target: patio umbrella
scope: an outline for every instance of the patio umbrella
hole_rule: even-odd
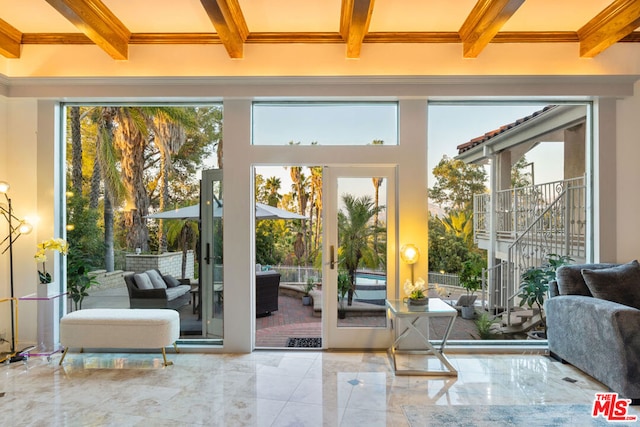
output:
[[[256,203],[256,219],[260,220],[267,219],[308,219],[305,216],[292,212],[274,207],[261,203]],[[191,206],[169,210],[152,214],[146,216],[146,218],[159,219],[200,219],[200,208],[199,203]],[[215,206],[214,214],[218,217],[222,215],[222,207]]]

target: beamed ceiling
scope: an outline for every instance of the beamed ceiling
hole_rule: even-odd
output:
[[[465,58],[477,58],[490,43],[577,43],[576,57],[594,57],[616,43],[640,43],[640,32],[635,31],[640,25],[640,0],[440,0],[101,0],[0,0],[0,54],[7,58],[21,58],[22,45],[94,45],[116,60],[129,60],[129,45],[175,44],[216,45],[234,59],[244,58],[244,46],[248,44],[345,44],[345,58],[359,58],[364,45],[376,43],[403,43],[407,44],[450,43],[460,44],[460,55]]]

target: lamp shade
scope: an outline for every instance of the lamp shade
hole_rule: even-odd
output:
[[[402,261],[408,264],[413,264],[417,262],[420,256],[419,249],[413,244],[408,244],[401,247],[400,254]]]

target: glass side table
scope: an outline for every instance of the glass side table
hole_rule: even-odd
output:
[[[429,298],[428,304],[423,306],[410,305],[401,300],[386,300],[386,305],[391,315],[395,320],[395,325],[399,324],[397,320],[401,318],[406,320],[407,325],[404,331],[397,337],[392,345],[388,350],[390,361],[396,375],[418,375],[441,376],[457,376],[457,371],[444,353],[447,340],[457,315],[457,310],[439,298]],[[435,356],[446,368],[441,370],[421,369],[398,369],[396,357],[397,354],[418,354]],[[445,332],[439,345],[433,345],[429,339],[429,321],[433,318],[447,318],[448,321]],[[399,349],[400,343],[410,335],[420,337],[422,347],[414,349]]]
[[[21,351],[24,356],[46,356],[49,361],[52,355],[63,350],[59,342],[60,304],[60,298],[64,297],[67,293],[54,293],[40,294],[34,293],[17,298],[21,301],[33,301],[37,302],[37,342],[35,346]]]

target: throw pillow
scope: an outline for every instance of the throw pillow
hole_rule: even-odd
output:
[[[165,289],[168,287],[167,286],[159,272],[155,270],[147,270],[145,273],[148,275],[154,288],[159,289]]]
[[[171,288],[179,286],[181,284],[177,279],[170,275],[166,275],[162,276],[168,288]]]
[[[596,270],[583,269],[582,274],[586,283],[594,297],[607,300],[640,309],[640,265],[636,259],[632,262],[611,268]]]
[[[144,290],[148,289],[152,289],[154,288],[152,283],[149,277],[146,273],[139,273],[134,275],[134,281],[138,289]]]

